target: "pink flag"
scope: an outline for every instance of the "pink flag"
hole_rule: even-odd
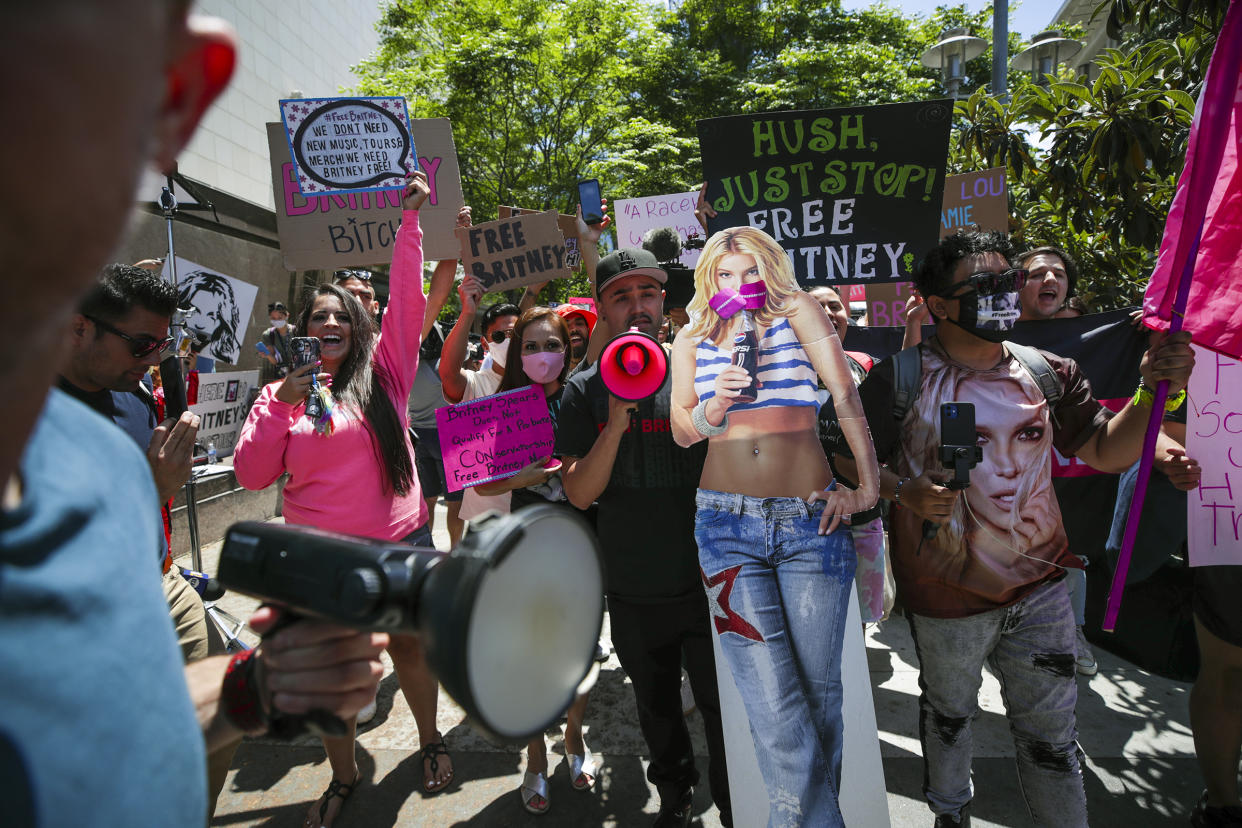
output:
[[[1145,294],[1144,304],[1145,324],[1153,329],[1168,330],[1184,271],[1193,272],[1193,281],[1189,284],[1182,327],[1192,332],[1195,343],[1236,358],[1242,357],[1242,175],[1239,170],[1239,145],[1242,135],[1242,3],[1232,2],[1217,42],[1192,125],[1186,162],[1170,209],[1158,259]]]

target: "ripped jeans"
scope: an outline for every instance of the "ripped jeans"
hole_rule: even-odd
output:
[[[978,697],[985,660],[998,678],[1016,751],[1020,786],[1033,821],[1038,826],[1085,828],[1088,823],[1076,728],[1075,623],[1064,578],[1039,587],[1012,606],[962,618],[944,619],[908,614],[920,664],[920,732],[924,761],[924,794],[934,813],[955,815],[971,800],[972,720],[979,714]]]
[[[817,534],[823,503],[810,504],[797,498],[759,498],[701,489],[697,492],[696,539],[713,622],[725,658],[744,704],[769,801],[769,826],[843,826],[838,800],[842,749],[842,690],[840,664],[844,627],[856,561],[850,529],[843,525],[826,537]]]

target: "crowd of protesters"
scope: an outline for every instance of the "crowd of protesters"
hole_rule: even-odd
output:
[[[285,521],[426,546],[436,499],[447,489],[427,411],[530,384],[542,389],[555,425],[555,455],[535,458],[513,478],[477,487],[448,519],[451,539],[487,508],[517,510],[547,503],[579,512],[595,526],[604,562],[612,645],[631,682],[659,808],[655,826],[687,826],[700,773],[682,711],[683,669],[703,717],[708,741],[707,781],[724,826],[734,823],[712,638],[716,635],[742,699],[763,778],[771,825],[841,825],[841,655],[844,609],[863,548],[888,527],[891,577],[918,649],[924,792],[937,826],[970,825],[972,727],[985,663],[1002,682],[1025,804],[1037,825],[1087,826],[1074,675],[1095,670],[1072,593],[1087,550],[1071,549],[1051,485],[1052,448],[1102,471],[1125,473],[1137,460],[1157,383],[1170,383],[1170,412],[1181,404],[1194,363],[1189,334],[1153,335],[1140,367],[1142,382],[1117,413],[1101,406],[1075,361],[1008,341],[1016,321],[1073,314],[1074,262],[1056,247],[1017,252],[1002,233],[961,233],[945,240],[917,267],[910,333],[926,318],[936,333],[883,361],[843,351],[844,301],[801,291],[776,243],[749,227],[723,230],[708,240],[687,309],[665,308],[666,270],[650,251],[632,247],[597,256],[608,221],[577,226],[595,307],[484,305],[482,285],[469,276],[458,287],[463,311],[439,347],[437,319],[457,262],[440,262],[425,294],[419,210],[429,193],[424,174],[409,175],[385,314],[366,271],[349,270],[304,296],[294,322],[282,303],[269,306],[267,380],[239,438],[234,467],[242,485],[262,489],[286,474]],[[209,818],[220,771],[243,734],[264,734],[274,714],[326,710],[346,722],[345,735],[324,739],[332,778],[304,815],[306,826],[345,825],[358,776],[352,723],[374,701],[387,649],[419,727],[422,789],[443,792],[458,774],[435,720],[438,688],[416,637],[360,632],[314,619],[280,628],[280,611],[264,607],[250,621],[266,637],[256,650],[217,656],[201,608],[171,570],[157,512],[188,474],[199,419],[190,412],[163,422],[141,381],[170,346],[169,319],[182,298],[141,267],[105,266],[142,165],[168,169],[231,74],[237,46],[228,28],[167,0],[74,1],[0,10],[10,47],[1,57],[0,103],[14,116],[1,169],[11,190],[1,223],[13,264],[16,313],[0,361],[7,393],[0,461],[4,489],[0,539],[0,791],[5,825],[197,825]],[[1242,567],[1200,569],[1193,604],[1203,669],[1191,695],[1191,719],[1206,790],[1191,815],[1194,826],[1242,825],[1237,774],[1242,732]],[[671,346],[671,376],[638,401],[611,394],[599,352],[609,336],[634,329]],[[939,454],[944,405],[974,407],[971,445],[982,449],[968,490],[952,486]],[[598,788],[600,769],[584,740],[585,693],[567,709],[566,749],[574,789]],[[1156,464],[1180,490],[1199,483],[1175,419],[1161,431]],[[552,808],[544,743],[529,743],[519,803],[534,815]],[[320,361],[294,368],[287,342],[293,332],[320,340]],[[734,362],[728,346],[747,334],[759,344],[751,371]],[[241,332],[236,319],[207,333],[236,353]],[[469,365],[476,319],[482,336],[480,364]],[[39,63],[41,94],[30,95],[28,67]],[[88,84],[111,93],[81,98]],[[877,614],[893,605],[881,588]],[[112,763],[107,750],[133,746]]]

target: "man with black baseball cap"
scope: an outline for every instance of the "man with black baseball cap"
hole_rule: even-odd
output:
[[[655,826],[686,826],[690,821],[693,787],[699,779],[681,703],[680,688],[683,662],[705,724],[709,754],[708,778],[724,826],[732,823],[709,615],[694,538],[694,499],[705,456],[705,442],[685,450],[674,443],[669,425],[670,387],[667,377],[654,396],[632,403],[609,394],[595,364],[571,377],[563,394],[556,450],[563,460],[565,492],[575,506],[585,509],[598,500],[598,530],[605,563],[612,640],[621,664],[632,680],[640,724],[651,757],[647,777],[659,792],[661,807]],[[625,248],[600,259],[594,273],[601,318],[613,333],[635,328],[654,337],[662,323],[665,274],[654,255],[643,249]]]

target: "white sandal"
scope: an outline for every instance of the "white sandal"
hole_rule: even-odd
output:
[[[528,771],[524,775],[523,782],[519,790],[521,796],[524,809],[533,814],[539,815],[546,813],[550,805],[548,785],[545,773],[535,773]],[[543,802],[542,807],[537,807],[531,804],[536,797],[542,798]]]
[[[571,785],[575,790],[588,791],[592,789],[596,781],[597,769],[595,758],[589,748],[584,745],[585,755],[567,754],[570,766]]]

